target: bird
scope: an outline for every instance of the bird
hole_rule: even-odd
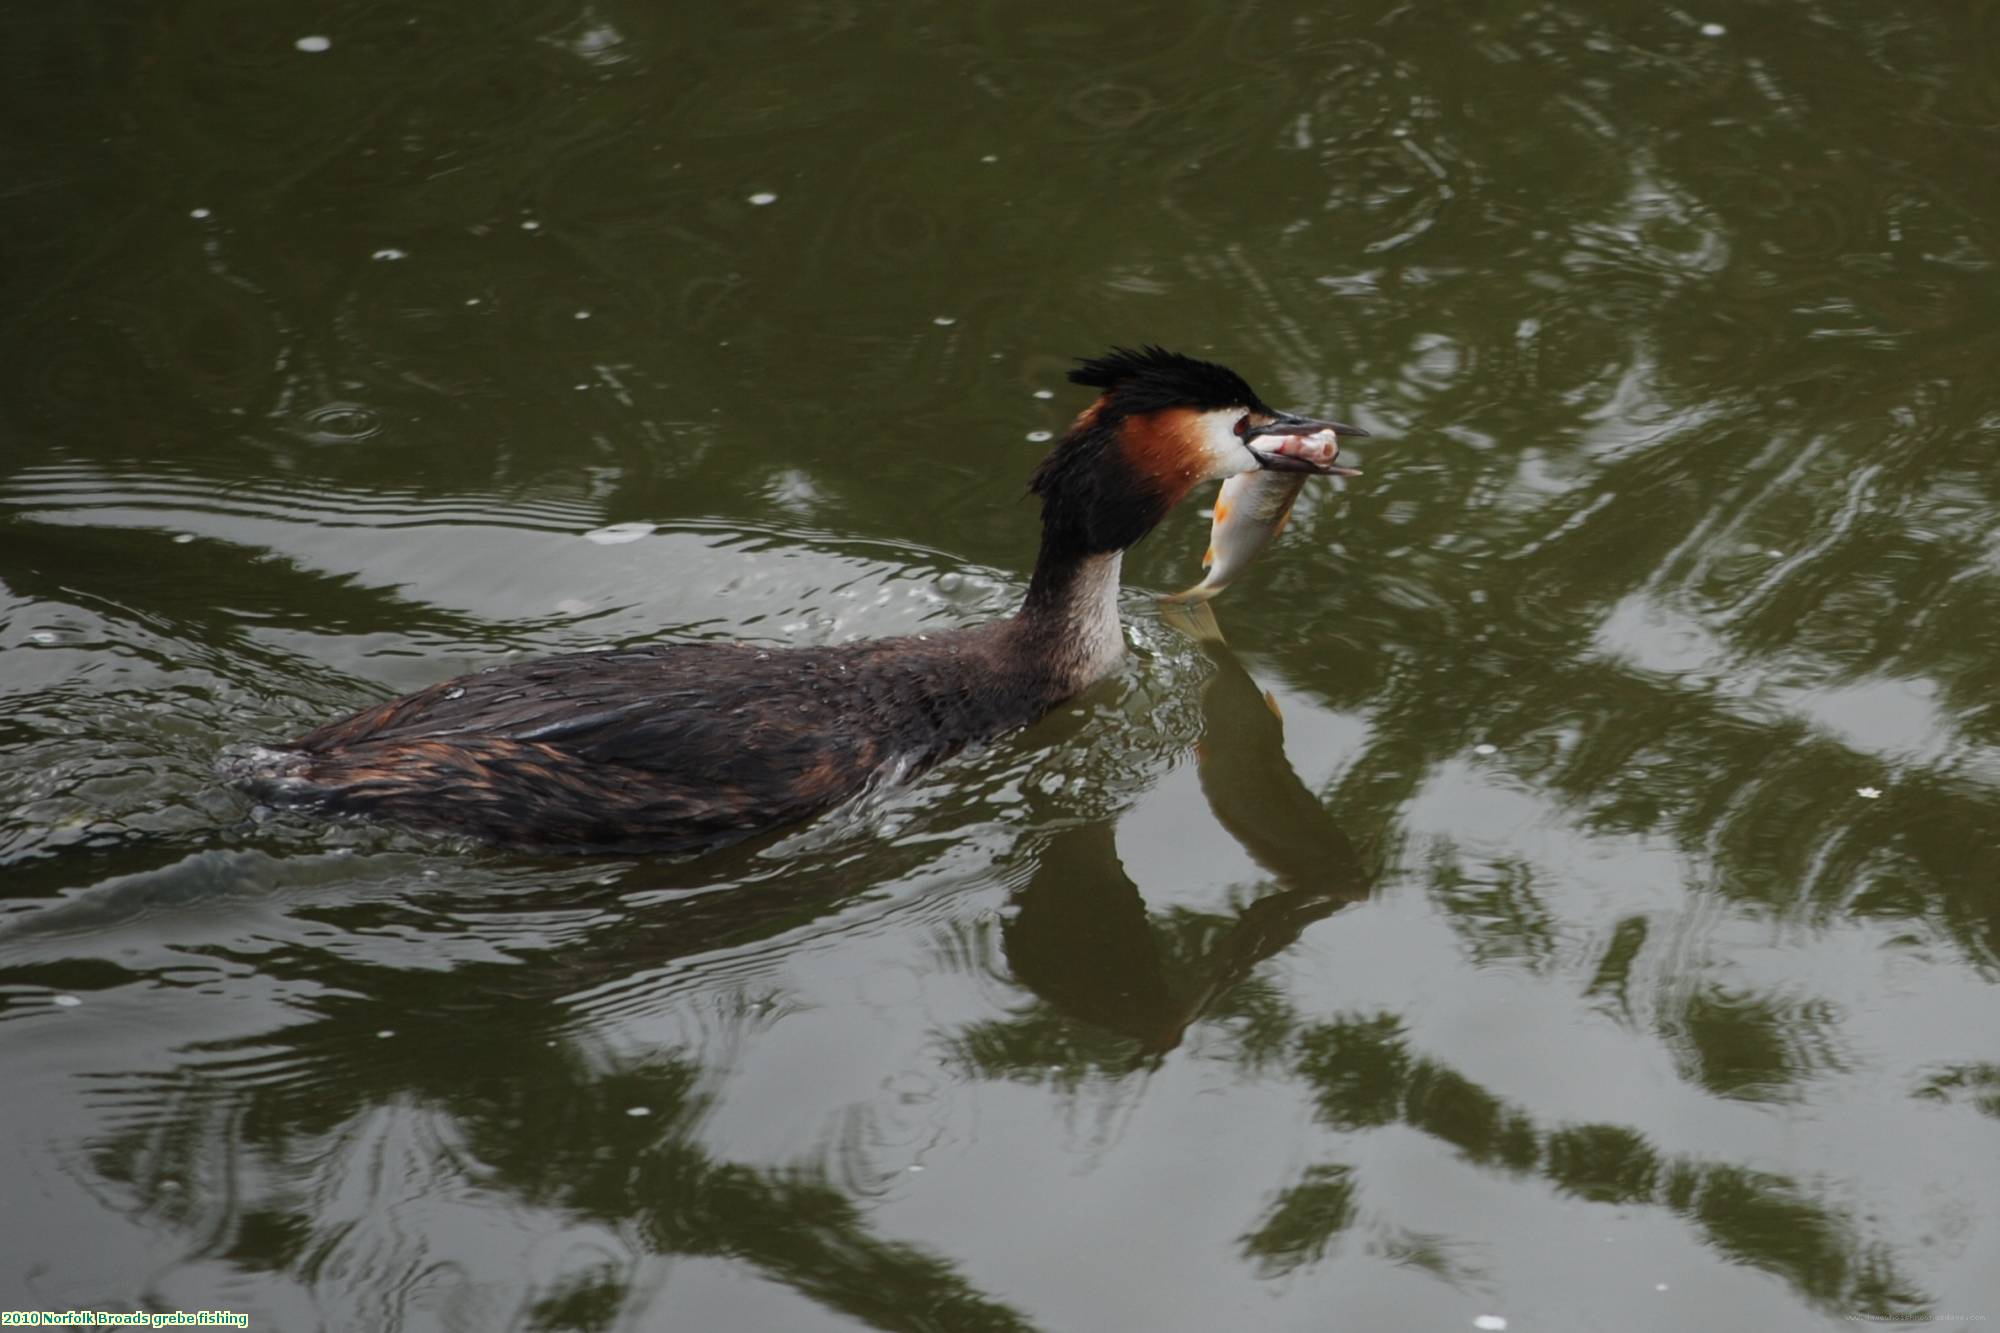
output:
[[[1080,360],[1067,378],[1097,392],[1034,470],[1028,489],[1040,501],[1041,545],[1016,614],[943,632],[794,648],[723,642],[666,643],[548,657],[453,678],[325,724],[282,746],[256,746],[226,762],[225,776],[269,804],[329,816],[354,816],[515,849],[563,853],[669,854],[705,852],[824,813],[874,783],[910,780],[956,752],[1028,725],[1113,671],[1125,645],[1118,604],[1121,557],[1200,484],[1254,472],[1331,473],[1340,435],[1364,431],[1271,409],[1239,374],[1221,365],[1147,345]]]

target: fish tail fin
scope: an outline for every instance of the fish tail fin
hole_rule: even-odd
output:
[[[1205,603],[1221,590],[1205,581],[1177,593],[1161,595],[1158,600],[1162,605],[1190,606]]]
[[[1224,638],[1213,609],[1205,597],[1192,601],[1162,598],[1161,619],[1171,627],[1198,642],[1223,643]]]

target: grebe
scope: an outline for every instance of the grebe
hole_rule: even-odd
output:
[[[577,852],[683,852],[714,848],[829,809],[879,774],[910,777],[966,746],[1027,725],[1106,675],[1123,651],[1117,600],[1121,556],[1198,483],[1254,471],[1331,472],[1343,427],[1270,409],[1240,376],[1222,366],[1149,347],[1083,360],[1068,378],[1100,391],[1037,468],[1029,485],[1042,507],[1042,546],[1018,614],[992,623],[921,635],[797,649],[697,642],[575,654],[495,668],[440,683],[321,727],[277,750],[261,749],[230,764],[230,776],[270,802],[378,819],[515,847]]]

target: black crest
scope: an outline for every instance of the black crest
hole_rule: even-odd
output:
[[[1103,356],[1083,360],[1068,376],[1073,383],[1102,390],[1111,396],[1113,406],[1124,413],[1143,413],[1171,407],[1190,407],[1201,410],[1242,406],[1268,414],[1270,410],[1242,377],[1226,367],[1150,346],[1137,349],[1118,347]]]

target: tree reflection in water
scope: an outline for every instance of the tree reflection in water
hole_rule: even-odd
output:
[[[1043,844],[1001,936],[1012,977],[1036,998],[1011,1016],[967,1025],[951,1038],[956,1059],[973,1076],[1047,1082],[1052,1069],[1077,1092],[1090,1077],[1114,1088],[1180,1046],[1190,1027],[1207,1019],[1231,1057],[1250,1067],[1284,1069],[1311,1091],[1321,1123],[1343,1135],[1400,1125],[1426,1134],[1469,1163],[1517,1176],[1538,1176],[1563,1193],[1593,1202],[1662,1208],[1684,1219],[1721,1255],[1779,1276],[1818,1306],[1905,1319],[1924,1318],[1928,1299],[1900,1274],[1887,1246],[1862,1239],[1853,1224],[1792,1179],[1728,1164],[1660,1153],[1633,1129],[1607,1124],[1545,1125],[1446,1066],[1412,1050],[1400,1020],[1388,1013],[1309,1018],[1252,974],[1312,924],[1369,895],[1369,875],[1354,846],[1286,760],[1279,711],[1223,641],[1206,606],[1176,625],[1202,645],[1214,668],[1202,691],[1202,737],[1196,751],[1201,787],[1218,822],[1270,877],[1263,889],[1226,913],[1150,912],[1114,848],[1115,819],[1062,827]],[[1278,1189],[1265,1214],[1241,1238],[1242,1253],[1266,1276],[1286,1273],[1320,1260],[1367,1216],[1365,1175],[1349,1164],[1321,1161]],[[1379,1252],[1452,1281],[1467,1281],[1452,1240],[1374,1219],[1370,1242]]]

